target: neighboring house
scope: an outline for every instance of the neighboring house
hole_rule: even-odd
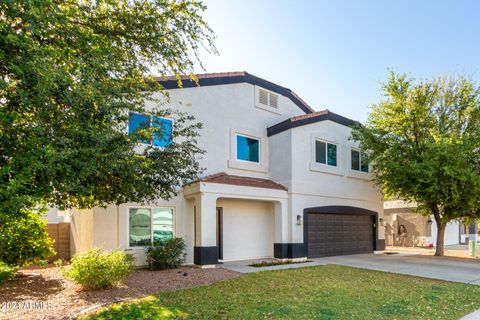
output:
[[[426,217],[416,213],[416,203],[407,202],[400,200],[393,200],[384,202],[384,213],[385,237],[387,246],[428,247],[433,247],[436,245],[437,233],[437,228],[434,216]],[[445,245],[464,244],[468,242],[468,227],[460,221],[453,221],[447,224],[445,232]]]
[[[186,79],[182,88],[178,88],[176,79],[159,80],[170,93],[169,107],[189,113],[204,125],[197,143],[206,153],[201,160],[201,166],[206,168],[203,178],[182,188],[178,196],[169,201],[159,200],[147,206],[133,203],[88,210],[73,210],[71,218],[71,238],[72,254],[94,247],[107,249],[122,248],[135,255],[139,265],[144,262],[144,250],[141,245],[155,238],[183,237],[187,245],[187,263],[210,265],[223,261],[265,258],[291,259],[370,252],[384,249],[384,229],[378,227],[378,219],[383,217],[383,204],[381,195],[374,189],[365,156],[350,138],[351,128],[356,122],[326,110],[316,112],[291,90],[243,72],[198,75],[200,87]],[[134,131],[140,122],[147,120],[146,116],[131,114],[129,131]],[[174,126],[174,119],[165,119],[167,126]]]
[[[43,219],[47,221],[48,224],[56,224],[64,222],[69,222],[69,218],[68,214],[64,214],[66,213],[56,208],[50,207],[46,209],[48,210],[47,211],[43,218]]]

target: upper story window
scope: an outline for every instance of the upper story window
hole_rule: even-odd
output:
[[[152,141],[142,141],[142,143],[149,144],[160,147],[167,147],[172,144],[172,140],[173,120],[165,118],[130,112],[129,115],[129,122],[128,126],[129,130],[129,133],[133,133],[141,129],[147,129],[151,127],[155,128],[159,128],[159,132],[154,132]]]
[[[173,238],[174,232],[173,216],[174,214],[172,208],[163,208],[154,207],[150,208],[129,208],[129,247],[150,245],[158,241],[164,241]]]
[[[260,88],[258,92],[258,101],[260,104],[274,108],[278,108],[278,94],[276,94]]]
[[[368,159],[368,155],[367,153],[352,149],[351,152],[351,169],[357,171],[359,171],[367,173],[369,172]]]
[[[260,143],[259,139],[249,137],[241,135],[237,135],[236,138],[237,160],[241,160],[246,161],[259,163],[260,159],[259,157]]]
[[[318,140],[316,140],[315,143],[315,161],[318,163],[325,164],[331,166],[337,166],[337,145],[335,144],[330,143]]]

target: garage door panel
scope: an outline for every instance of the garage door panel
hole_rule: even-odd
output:
[[[367,215],[353,215],[331,214],[315,214],[309,213],[307,217],[308,220],[307,229],[308,253],[309,257],[316,257],[373,252],[373,221],[371,216]]]

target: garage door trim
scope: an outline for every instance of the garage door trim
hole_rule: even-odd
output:
[[[332,214],[355,215],[369,215],[374,217],[374,233],[373,246],[374,250],[385,250],[385,239],[378,239],[378,213],[374,211],[362,208],[350,206],[322,206],[318,207],[305,208],[303,214],[304,235],[303,233],[304,241],[304,245],[306,250],[308,250],[308,214],[313,214],[317,213],[326,214]]]

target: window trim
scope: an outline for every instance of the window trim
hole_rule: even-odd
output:
[[[369,174],[370,172],[370,166],[368,163],[368,168],[367,166],[368,172],[362,171],[362,153],[366,153],[364,152],[363,152],[358,148],[352,147],[350,150],[350,165],[349,170],[353,171],[354,172],[365,174]],[[352,155],[352,151],[355,151],[359,153],[359,169],[353,169],[352,166],[352,159],[353,161]]]
[[[150,240],[153,245],[153,209],[171,209],[173,218],[172,221],[172,226],[173,238],[177,237],[176,236],[176,206],[149,206],[134,205],[130,206],[126,206],[127,228],[127,249],[144,249],[144,246],[130,246],[130,209],[150,209]]]
[[[314,156],[314,162],[319,165],[324,165],[328,167],[334,168],[338,168],[339,161],[338,160],[339,148],[339,144],[334,142],[319,138],[315,138],[314,143],[314,148],[313,152]],[[317,162],[316,155],[316,149],[317,141],[325,144],[325,163]],[[336,147],[336,165],[332,165],[328,164],[328,147],[329,143],[331,145],[335,145]]]
[[[238,128],[230,128],[229,143],[229,157],[227,161],[227,165],[229,169],[246,171],[253,172],[264,173],[268,173],[269,157],[268,151],[269,146],[269,142],[265,131],[260,131],[249,128],[241,127],[242,128],[236,127]],[[260,141],[259,148],[259,162],[254,162],[239,160],[237,160],[237,135],[251,137]]]
[[[134,111],[128,111],[129,115],[131,112],[132,114],[141,115],[145,115],[149,117],[149,125],[152,126],[152,118],[155,116],[161,119],[163,119],[170,120],[172,123],[172,144],[173,142],[173,131],[175,127],[175,119],[174,119],[171,117],[160,117],[155,115],[151,113],[142,113]],[[148,143],[140,142],[140,144],[150,146],[155,148],[159,148],[164,149],[165,147],[153,145],[153,139],[152,142]],[[129,123],[128,125],[129,119],[127,122],[127,134],[130,134],[130,128]],[[130,120],[130,115],[129,118]]]
[[[263,139],[257,137],[241,133],[235,133],[235,139],[234,137],[235,143],[235,149],[234,154],[235,152],[235,160],[238,161],[251,164],[255,164],[260,165],[262,162],[262,157],[261,152],[262,144],[261,140]],[[239,159],[238,156],[238,136],[253,139],[258,141],[258,161],[254,161]]]

